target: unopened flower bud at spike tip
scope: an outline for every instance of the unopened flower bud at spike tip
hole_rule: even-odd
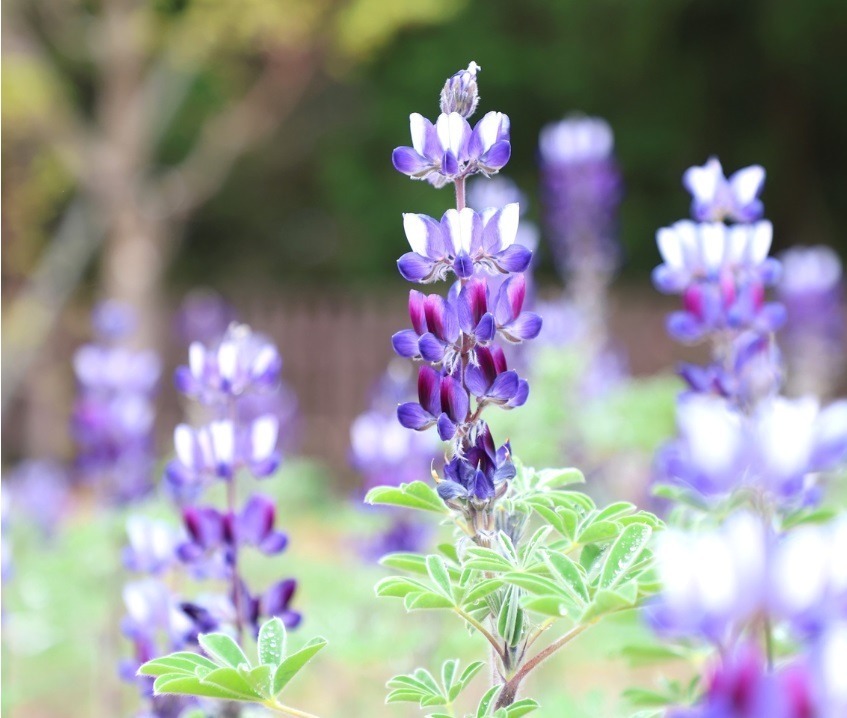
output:
[[[440,108],[442,113],[448,114],[456,112],[466,119],[472,116],[477,107],[479,100],[478,88],[475,75],[482,69],[476,62],[471,61],[467,68],[456,73],[447,80],[441,92],[440,101]]]

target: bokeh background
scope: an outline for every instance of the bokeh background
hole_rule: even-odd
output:
[[[298,399],[298,449],[275,488],[294,543],[282,561],[302,579],[304,611],[339,647],[330,670],[339,687],[320,698],[329,715],[365,715],[393,668],[466,649],[464,637],[434,645],[425,629],[399,632],[397,607],[376,608],[369,588],[380,569],[361,566],[352,540],[375,520],[351,506],[362,478],[349,466],[349,429],[391,356],[388,335],[405,324],[405,288],[394,262],[404,249],[400,212],[441,213],[453,198],[396,174],[390,163],[391,148],[408,142],[408,113],[434,114],[442,80],[473,59],[480,64],[481,109],[506,111],[512,119],[512,159],[506,171],[529,198],[529,220],[539,222],[537,136],[544,124],[576,111],[607,118],[627,190],[619,215],[623,262],[610,299],[610,334],[626,351],[631,372],[642,378],[665,372],[680,355],[664,335],[663,312],[668,306],[649,286],[649,270],[657,263],[654,230],[687,214],[688,198],[679,185],[682,171],[716,153],[729,169],[760,162],[769,171],[764,198],[777,250],[796,244],[827,244],[844,254],[847,219],[847,84],[847,5],[837,0],[594,0],[394,0],[10,0],[3,5],[2,128],[3,469],[27,458],[73,459],[68,419],[75,388],[69,357],[90,335],[89,310],[102,297],[126,299],[142,316],[137,343],[163,352],[167,376],[185,352],[174,331],[174,312],[188,293],[201,286],[221,292],[242,317],[278,343],[285,361],[284,376]],[[110,661],[119,652],[121,514],[102,519],[93,497],[84,497],[59,540],[43,544],[24,526],[10,600],[16,621],[4,649],[4,699],[11,715],[131,715],[133,694],[117,684]],[[626,407],[653,412],[655,431],[630,442],[646,454],[672,425],[673,379],[658,379],[640,394],[593,413],[604,451],[627,423]],[[556,698],[575,715],[617,715],[591,692],[599,682],[584,678],[577,698]],[[158,397],[161,454],[181,410],[167,380]],[[537,274],[542,295],[561,289],[542,233]],[[606,661],[595,645],[573,667],[587,676]],[[351,598],[342,602],[333,581],[340,569],[350,576]],[[48,673],[58,681],[49,691],[41,682]]]

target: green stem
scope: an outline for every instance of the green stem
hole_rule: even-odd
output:
[[[480,634],[484,636],[502,662],[504,661],[504,655],[496,638],[478,621],[460,608],[454,607],[454,611],[477,630]]]
[[[319,718],[313,714],[290,707],[280,703],[275,699],[270,699],[261,704],[268,708],[282,714],[287,715],[293,718]]]

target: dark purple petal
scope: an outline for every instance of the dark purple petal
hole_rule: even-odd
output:
[[[441,407],[455,423],[462,423],[465,419],[468,413],[469,407],[469,399],[467,393],[458,380],[451,376],[443,377],[441,384]]]
[[[391,339],[394,350],[399,356],[407,358],[413,358],[419,356],[418,347],[418,334],[413,330],[402,330],[394,334]]]
[[[273,500],[266,496],[258,494],[249,497],[237,519],[237,535],[239,539],[253,545],[259,545],[273,530],[275,519],[275,506]]]
[[[513,463],[507,462],[498,467],[495,471],[492,478],[495,484],[499,484],[505,481],[510,480],[516,476],[516,469]]]
[[[431,415],[437,415],[441,410],[441,385],[442,379],[441,374],[431,367],[427,366],[423,366],[419,369],[418,378],[418,396],[420,405]]]
[[[478,165],[487,172],[495,172],[501,169],[508,163],[511,153],[511,148],[509,140],[500,140],[493,145],[490,149],[479,158]]]
[[[286,534],[278,531],[275,531],[271,533],[258,544],[258,548],[266,555],[275,555],[283,551],[286,547],[288,543],[288,538]]]
[[[453,263],[453,269],[457,276],[463,279],[468,279],[473,275],[474,267],[472,259],[466,252],[462,251],[456,257]]]
[[[291,610],[285,610],[274,615],[282,620],[284,625],[288,629],[294,629],[302,622],[302,614],[299,612]]]
[[[456,498],[468,498],[468,492],[466,488],[455,481],[447,480],[439,483],[436,488],[438,494],[442,500],[447,501]]]
[[[479,367],[470,364],[465,371],[465,383],[469,391],[476,397],[483,397],[486,393],[490,385],[483,372]]]
[[[510,408],[515,408],[524,405],[529,395],[529,383],[525,380],[520,380],[515,394],[509,401],[507,405]]]
[[[401,256],[397,263],[399,271],[403,277],[409,281],[422,282],[428,280],[434,269],[434,262],[414,252],[408,252]]]
[[[486,395],[494,401],[504,403],[512,399],[518,390],[519,378],[517,374],[514,370],[510,370],[499,375],[495,380]]]
[[[271,586],[264,594],[262,598],[261,605],[264,614],[269,617],[274,616],[281,616],[282,613],[289,610],[289,605],[296,590],[297,584],[296,580],[292,579],[285,579]]]
[[[472,492],[477,499],[484,500],[491,499],[494,495],[494,485],[490,477],[488,477],[482,470],[476,470]]]
[[[174,383],[176,388],[179,392],[187,395],[191,395],[197,392],[199,388],[198,383],[187,366],[180,366],[175,370],[174,377]]]
[[[441,171],[446,176],[451,177],[458,174],[459,169],[458,160],[452,151],[447,151],[442,158]]]
[[[458,338],[459,327],[454,307],[439,295],[429,295],[425,302],[425,316],[427,325],[430,331],[440,339],[452,342]]]
[[[450,441],[455,435],[457,427],[449,418],[446,413],[442,413],[438,418],[437,423],[437,431],[440,438],[444,441]]]
[[[420,177],[425,175],[431,168],[431,163],[411,147],[397,147],[392,154],[392,163],[396,170],[411,177]]]
[[[494,256],[494,260],[500,270],[505,272],[512,273],[522,272],[526,270],[532,258],[532,251],[522,245],[516,243]]]
[[[486,389],[491,385],[496,377],[499,373],[491,348],[479,347],[476,352],[478,368],[484,378]],[[470,365],[467,370],[470,370]]]
[[[426,295],[416,290],[411,290],[409,298],[409,313],[413,329],[419,336],[427,331],[424,306],[425,306]]]
[[[496,332],[496,324],[494,315],[490,313],[486,313],[481,318],[473,333],[477,342],[484,343],[490,342],[493,339]]]
[[[273,451],[270,455],[258,461],[254,460],[249,462],[250,471],[256,479],[267,478],[276,472],[281,462],[281,455],[279,451]]]
[[[426,333],[420,339],[418,344],[420,356],[427,361],[437,363],[443,360],[445,352],[445,344],[441,341],[432,333]]]
[[[418,431],[424,430],[432,426],[435,422],[436,418],[427,412],[417,403],[411,402],[400,405],[397,410],[397,416],[400,423],[404,427]]]

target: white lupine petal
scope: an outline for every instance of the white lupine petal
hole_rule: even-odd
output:
[[[765,179],[765,172],[764,168],[758,165],[753,165],[739,170],[733,174],[729,181],[733,193],[738,203],[742,205],[746,205],[752,202],[756,197]]]
[[[475,214],[474,210],[467,206],[458,212],[458,226],[459,232],[457,237],[458,239],[457,249],[461,249],[466,252],[470,252],[472,243]]]
[[[711,270],[719,269],[722,265],[727,242],[726,235],[726,227],[721,223],[711,223],[700,226],[699,244],[700,252],[705,267]]]
[[[703,167],[691,167],[684,174],[684,183],[698,201],[706,203],[714,199],[718,191],[719,186],[725,182],[721,165],[717,158],[711,158]]]
[[[814,444],[815,434],[814,427],[819,408],[817,401],[812,398],[795,399],[775,398],[760,407],[757,419],[757,433],[761,454],[773,471],[786,476],[794,475],[803,471],[808,467]]]
[[[449,238],[449,245],[455,255],[461,248],[461,231],[459,210],[454,209],[450,209],[445,212],[442,222],[446,222]]]
[[[843,708],[847,702],[847,671],[843,670],[847,662],[847,623],[839,622],[830,626],[824,636],[820,653],[821,657],[821,678],[829,698]]]
[[[847,518],[841,517],[834,522],[830,544],[830,559],[829,576],[831,589],[837,594],[843,595],[847,588],[847,552]]]
[[[426,139],[427,120],[421,114],[413,112],[410,116],[410,127],[412,143],[413,148],[423,156]]]
[[[195,445],[194,432],[191,427],[185,424],[179,424],[174,431],[174,443],[176,456],[182,464],[188,467],[193,466],[195,457]]]
[[[404,230],[408,241],[413,251],[418,254],[423,256],[427,256],[427,227],[425,222],[421,215],[410,213],[403,213]]]
[[[502,208],[498,224],[501,251],[505,249],[513,244],[517,235],[520,215],[520,208],[518,203],[511,203]]]
[[[487,151],[496,142],[498,138],[502,121],[502,113],[493,111],[486,113],[479,124],[479,135],[482,142],[483,151]]]
[[[825,291],[835,286],[840,280],[842,276],[842,266],[837,253],[828,246],[822,245],[807,247],[795,247],[784,252],[780,258],[782,263],[782,270],[781,287],[789,292],[812,291]]]
[[[442,148],[445,152],[450,150],[458,159],[465,139],[465,128],[467,124],[465,119],[458,113],[455,112],[448,115],[442,113],[439,117],[436,123],[436,131]]]
[[[752,227],[748,249],[748,259],[755,264],[761,264],[767,257],[771,247],[773,231],[772,224],[768,221],[759,221]]]
[[[218,362],[218,371],[223,378],[229,381],[234,380],[237,370],[238,348],[236,343],[232,341],[223,341],[219,348],[217,356]]]
[[[701,603],[710,613],[722,613],[732,608],[738,595],[738,578],[733,569],[733,550],[722,537],[714,534],[708,534],[699,538],[695,551],[690,558],[691,562],[698,567],[697,578]]]
[[[189,368],[192,375],[197,379],[202,379],[205,366],[205,350],[203,346],[200,342],[192,342],[189,348]]]
[[[689,268],[698,268],[702,263],[699,244],[698,225],[689,220],[683,220],[674,224],[672,228],[677,234],[681,252],[683,257],[683,265]]]
[[[275,450],[278,437],[279,423],[275,417],[269,415],[260,417],[253,422],[251,430],[252,458],[257,461],[268,459]]]
[[[796,613],[809,609],[822,599],[826,588],[830,560],[829,537],[818,527],[801,527],[786,536],[773,560],[774,583],[780,602],[789,612]]]
[[[685,266],[681,242],[678,233],[672,228],[663,228],[658,230],[656,238],[659,251],[662,258],[665,264],[672,269],[677,270],[682,270]]]
[[[750,237],[748,227],[744,225],[733,225],[727,229],[726,236],[726,250],[725,261],[730,264],[737,264],[743,261],[746,257],[748,253],[748,246]]]
[[[678,417],[679,425],[689,447],[693,463],[710,475],[721,475],[731,470],[737,461],[742,448],[741,420],[738,414],[729,409],[723,401],[717,398],[705,396],[692,396],[679,404]]]
[[[209,427],[215,457],[218,462],[229,464],[233,464],[235,450],[234,429],[233,424],[228,421],[219,421],[217,422],[212,422]]]

